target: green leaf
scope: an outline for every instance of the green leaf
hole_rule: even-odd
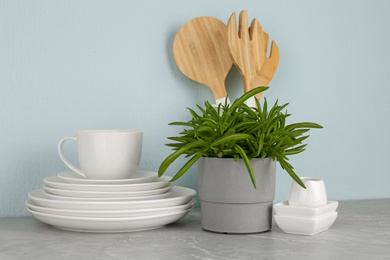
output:
[[[264,143],[264,134],[260,134],[259,142],[258,145],[256,153],[254,157],[257,157],[255,158],[259,157],[260,154],[263,149]]]
[[[193,120],[199,120],[201,118],[195,111],[190,108],[187,108],[192,116],[193,118]]]
[[[291,124],[285,127],[287,131],[288,130],[291,130],[299,128],[318,128],[316,129],[324,128],[320,125],[315,123],[307,122],[303,122],[299,123]]]
[[[163,174],[172,162],[182,155],[187,151],[201,145],[201,142],[197,141],[196,142],[190,143],[184,146],[173,153],[166,158],[161,164],[158,171],[158,175],[160,176],[164,175]]]
[[[305,136],[302,137],[298,138],[297,138],[293,140],[294,145],[300,144],[301,143],[309,137],[309,135]]]
[[[255,189],[256,187],[256,179],[254,174],[253,169],[248,158],[246,154],[240,146],[236,145],[233,147],[238,151],[242,158],[245,164],[250,176],[252,183],[254,187]]]
[[[283,137],[294,137],[293,133],[289,131],[281,129],[282,130],[277,130],[270,133],[270,135],[274,136]]]
[[[268,116],[268,103],[266,98],[264,98],[263,111],[262,109],[263,115],[262,121],[263,120],[265,120]]]
[[[301,129],[290,131],[289,132],[295,137],[297,137],[309,131],[311,129],[306,128],[305,129]]]
[[[237,141],[249,139],[253,139],[253,136],[249,134],[243,134],[237,133],[239,134],[233,134],[226,136],[223,137],[218,139],[209,146],[213,146],[212,147],[218,146],[223,144],[228,143],[232,141]]]
[[[296,174],[293,169],[291,165],[283,159],[278,159],[279,162],[282,168],[286,170],[286,171],[292,178],[295,181],[302,187],[306,189],[306,187],[302,181]]]
[[[287,155],[292,155],[300,153],[304,151],[305,150],[304,148],[308,145],[306,144],[293,148],[285,150],[284,154]]]
[[[197,153],[189,160],[185,163],[185,164],[176,174],[171,180],[171,182],[172,182],[180,178],[194,163],[198,161],[198,160],[202,155],[202,153]]]
[[[259,93],[264,91],[268,89],[268,87],[257,87],[259,88],[255,88],[247,92],[238,99],[234,101],[234,102],[229,110],[230,111],[234,111],[239,107],[247,100],[251,97],[254,96]]]
[[[256,124],[251,128],[246,131],[251,134],[252,133],[254,133],[262,129],[263,128],[267,128],[268,125],[272,119],[270,118],[261,122],[256,122]],[[263,130],[262,132],[264,132]]]

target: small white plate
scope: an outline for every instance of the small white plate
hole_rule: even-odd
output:
[[[161,194],[152,195],[146,196],[142,196],[122,197],[73,197],[69,197],[56,195],[49,193],[44,189],[43,194],[49,198],[54,200],[75,201],[102,201],[100,202],[107,201],[130,201],[145,200],[160,199],[168,197],[171,193],[172,192],[168,192]]]
[[[52,176],[44,178],[43,182],[48,186],[54,188],[68,190],[91,191],[138,191],[158,189],[168,186],[170,181],[171,177],[161,177],[154,182],[145,183],[127,184],[85,184],[75,184],[67,183],[57,176]]]
[[[166,187],[159,189],[148,190],[142,191],[127,191],[129,192],[123,191],[88,191],[70,190],[66,190],[48,187],[46,184],[42,187],[46,192],[55,195],[68,197],[87,198],[109,198],[116,197],[114,198],[123,197],[139,197],[143,196],[143,197],[161,194],[168,192],[172,187],[171,183]]]
[[[283,215],[274,215],[275,221],[280,228],[286,233],[302,235],[314,235],[324,231],[328,229],[333,224],[337,217],[338,212],[330,212],[325,214],[317,216],[318,217],[308,218],[294,217]]]
[[[338,202],[336,201],[328,201],[326,205],[319,207],[306,207],[290,206],[287,201],[283,201],[285,202],[278,203],[274,205],[273,206],[274,212],[275,210],[276,215],[284,215],[292,217],[313,217],[332,212],[336,211],[336,210],[338,206]]]
[[[62,209],[87,210],[126,210],[141,209],[156,208],[176,206],[185,204],[192,200],[196,194],[195,190],[188,188],[179,186],[175,186],[172,188],[172,192],[167,198],[151,200],[131,201],[104,201],[106,202],[98,201],[74,201],[54,200],[49,198],[43,194],[43,189],[39,189],[31,191],[28,196],[33,202],[39,206],[45,207]]]
[[[157,172],[149,171],[138,171],[132,178],[128,179],[114,179],[106,180],[92,179],[88,179],[72,171],[68,171],[66,172],[62,172],[56,175],[60,178],[65,182],[69,183],[78,184],[127,184],[144,183],[151,182],[157,179],[158,178],[158,174]]]
[[[145,216],[122,218],[97,218],[85,217],[65,216],[38,212],[28,208],[27,209],[35,218],[44,223],[57,227],[57,228],[71,231],[86,232],[105,233],[128,232],[132,232],[148,230],[159,228],[176,221],[182,218],[190,212],[192,208],[173,213],[162,214],[158,215]]]
[[[110,210],[106,211],[98,210],[77,210],[59,209],[37,206],[30,198],[25,203],[28,208],[38,212],[58,215],[65,216],[87,217],[104,218],[115,218],[130,217],[147,216],[164,214],[169,213],[177,213],[189,209],[193,207],[196,201],[193,199],[186,204],[177,206],[170,207],[156,208],[145,209],[127,210]]]

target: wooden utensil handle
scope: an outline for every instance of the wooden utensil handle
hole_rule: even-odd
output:
[[[255,87],[255,82],[254,75],[253,75],[249,73],[248,74],[243,76],[244,86],[244,91],[245,93],[249,91]]]

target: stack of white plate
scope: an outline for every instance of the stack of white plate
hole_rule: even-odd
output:
[[[61,229],[84,232],[129,232],[156,229],[176,221],[188,214],[194,206],[196,191],[186,187],[174,186],[170,183],[170,177],[158,177],[157,172],[145,171],[139,171],[132,179],[102,180],[86,179],[73,172],[64,172],[45,178],[43,188],[31,191],[26,202],[27,209],[34,217],[43,222]]]

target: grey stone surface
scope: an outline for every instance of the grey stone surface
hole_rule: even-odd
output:
[[[271,232],[248,235],[227,235],[208,232],[201,229],[199,209],[193,210],[190,214],[180,221],[156,230],[132,233],[104,234],[78,233],[60,230],[42,223],[31,217],[11,218],[0,219],[0,260],[19,259],[166,259],[259,259],[282,259],[295,260],[314,259],[318,260],[327,259],[358,260],[362,259],[377,260],[390,259],[390,199],[374,200],[341,201],[338,209],[339,215],[336,221],[330,229],[314,236],[305,236],[285,234],[274,224]]]

